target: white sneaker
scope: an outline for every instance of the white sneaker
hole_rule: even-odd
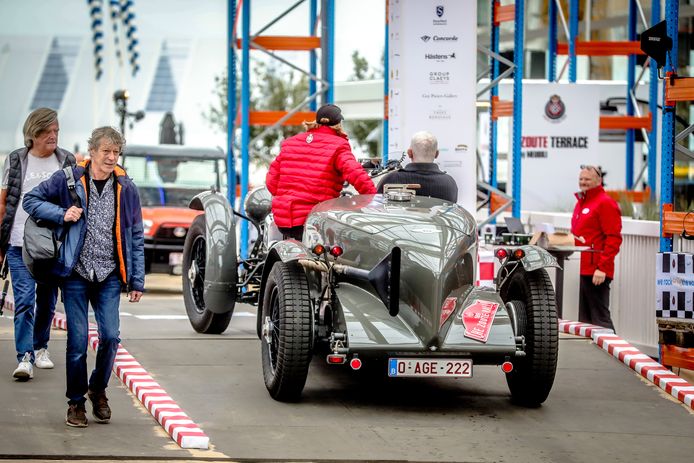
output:
[[[19,363],[17,368],[14,370],[13,375],[14,378],[20,381],[27,381],[33,378],[33,367],[31,363],[31,355],[28,351]]]
[[[48,352],[46,348],[42,348],[35,353],[35,361],[34,365],[40,369],[50,369],[54,368],[54,364],[51,360]]]

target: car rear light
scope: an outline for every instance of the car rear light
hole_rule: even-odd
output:
[[[321,255],[325,253],[326,251],[326,250],[324,246],[320,244],[317,244],[313,247],[312,252],[317,255]]]
[[[326,359],[328,364],[344,364],[346,361],[346,355],[344,354],[328,354]]]
[[[343,249],[339,246],[333,246],[330,250],[330,254],[334,257],[336,258],[341,256],[343,253]]]
[[[503,248],[500,248],[496,250],[495,254],[498,260],[502,261],[508,257],[508,252],[507,250]]]
[[[501,366],[502,371],[505,373],[510,373],[513,369],[513,363],[509,361],[505,361]]]
[[[350,367],[354,370],[359,370],[362,366],[362,361],[358,358],[354,357],[356,358],[351,359],[350,363]]]
[[[517,249],[513,252],[513,256],[517,259],[522,259],[524,256],[525,258],[525,251],[522,249]]]

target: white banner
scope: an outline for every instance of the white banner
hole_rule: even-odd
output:
[[[657,253],[656,262],[656,318],[669,318],[694,319],[694,258],[692,254],[686,253]]]
[[[599,157],[599,136],[600,96],[598,86],[581,84],[523,83],[522,162],[521,206],[522,210],[547,211],[571,211],[575,203],[574,193],[578,191],[578,180],[581,164],[597,165]],[[512,183],[512,170],[509,166],[509,183]]]
[[[388,42],[389,72],[388,114],[389,120],[389,158],[393,159],[409,148],[410,139],[415,132],[425,130],[430,132],[438,139],[439,155],[437,162],[442,169],[454,177],[458,185],[458,203],[474,214],[476,203],[476,68],[477,7],[475,1],[437,0],[389,0],[389,38]]]

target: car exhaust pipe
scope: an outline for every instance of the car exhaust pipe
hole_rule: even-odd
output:
[[[390,253],[369,271],[345,265],[337,264],[333,267],[336,272],[354,278],[369,282],[375,290],[381,300],[388,309],[391,316],[397,316],[399,312],[399,295],[401,252],[400,247],[394,247]]]

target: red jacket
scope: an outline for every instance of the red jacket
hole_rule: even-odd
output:
[[[619,251],[622,240],[621,231],[622,226],[620,209],[617,203],[606,194],[602,185],[582,193],[575,194],[578,200],[575,207],[572,218],[572,232],[576,238],[575,245],[580,246],[588,246],[601,252],[583,252],[581,256],[580,275],[592,275],[596,269],[603,271],[609,279],[614,277],[614,260]],[[585,242],[578,239],[580,237],[584,238]]]
[[[280,153],[270,166],[266,179],[266,186],[273,196],[272,207],[275,222],[278,227],[288,228],[303,225],[313,206],[323,201],[338,197],[345,181],[353,185],[360,194],[376,194],[376,189],[371,179],[352,154],[347,137],[339,134],[328,126],[321,126],[288,138],[282,142]]]

